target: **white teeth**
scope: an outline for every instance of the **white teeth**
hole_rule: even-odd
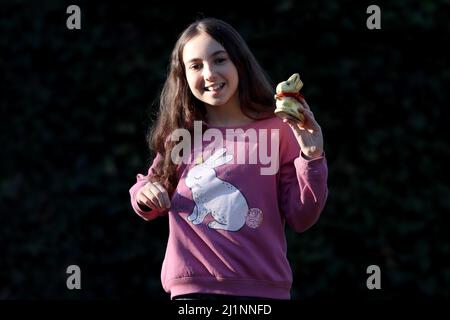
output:
[[[205,89],[209,91],[214,90],[214,91],[218,90],[224,86],[223,82],[222,84],[219,84],[207,87]]]

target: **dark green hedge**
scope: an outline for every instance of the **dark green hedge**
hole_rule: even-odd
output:
[[[159,91],[163,83],[170,52],[178,34],[189,22],[201,15],[223,18],[238,29],[275,83],[298,71],[305,84],[303,91],[323,129],[329,169],[329,200],[317,226],[300,235],[288,230],[289,256],[294,272],[293,298],[365,297],[369,298],[448,297],[450,284],[449,249],[444,216],[449,213],[450,199],[448,181],[443,180],[449,158],[449,144],[447,140],[449,69],[449,5],[448,1],[393,1],[381,3],[382,29],[370,31],[365,27],[369,2],[356,4],[351,1],[260,1],[257,7],[245,8],[230,2],[205,6],[190,3],[173,5],[170,1],[121,4],[97,1],[78,1],[82,14],[82,30],[72,32],[66,28],[66,7],[74,3],[55,1],[6,1],[1,4],[0,34],[1,98],[1,175],[0,228],[1,234],[0,299],[86,298],[167,298],[161,287],[159,275],[167,238],[167,219],[163,218],[147,223],[135,215],[130,206],[128,190],[134,182],[136,174],[145,172],[152,158],[144,138],[153,118]],[[82,291],[69,291],[66,287],[66,267],[71,264],[80,265],[82,272]],[[373,264],[380,266],[382,274],[382,289],[376,292],[366,289],[366,267]]]

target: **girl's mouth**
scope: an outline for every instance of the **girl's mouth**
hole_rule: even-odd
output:
[[[221,83],[213,85],[212,85],[204,88],[204,90],[209,92],[216,93],[223,89],[223,88],[225,85],[225,83]]]

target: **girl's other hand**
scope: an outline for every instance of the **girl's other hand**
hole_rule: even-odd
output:
[[[138,191],[136,196],[136,200],[139,205],[146,206],[152,209],[158,210],[159,211],[163,211],[170,208],[171,204],[168,194],[167,190],[158,182],[148,182]]]

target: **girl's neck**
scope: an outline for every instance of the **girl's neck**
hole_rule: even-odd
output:
[[[232,126],[248,124],[255,121],[248,117],[243,113],[241,109],[238,95],[236,94],[227,103],[223,105],[217,106],[206,105],[206,121],[209,125],[214,126]]]
[[[228,126],[243,125],[248,124],[254,122],[254,120],[248,117],[242,112],[240,108],[229,108],[221,106],[207,106],[206,108],[207,110],[206,121],[209,125],[216,126]]]

